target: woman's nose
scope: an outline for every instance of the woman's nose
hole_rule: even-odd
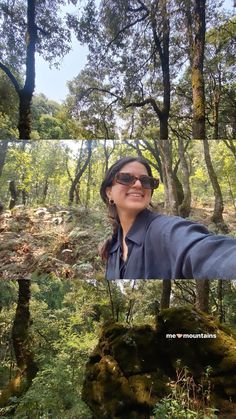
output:
[[[142,187],[142,184],[140,180],[138,179],[136,179],[134,184],[132,185],[135,186]]]

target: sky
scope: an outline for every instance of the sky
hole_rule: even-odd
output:
[[[49,99],[62,103],[65,99],[68,93],[67,82],[77,76],[79,72],[83,69],[86,63],[86,59],[88,52],[87,46],[81,46],[73,35],[72,44],[72,51],[63,58],[59,70],[54,67],[50,69],[48,64],[42,57],[36,56],[36,85],[35,94],[42,93]],[[224,0],[224,7],[231,11],[234,9],[235,0]]]

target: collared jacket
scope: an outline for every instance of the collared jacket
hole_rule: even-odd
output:
[[[138,214],[125,239],[128,247],[128,256],[126,262],[122,264],[122,230],[120,225],[117,235],[113,236],[109,253],[106,272],[106,279],[110,280],[121,279],[236,279],[236,239],[221,235],[216,235],[208,231],[206,227],[200,224],[186,220],[180,217],[157,214],[146,209]]]

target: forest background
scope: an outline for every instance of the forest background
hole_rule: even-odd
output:
[[[180,137],[202,139],[235,138],[235,18],[232,11],[223,7],[221,1],[166,1],[145,3],[138,1],[121,1],[115,5],[111,2],[77,1],[59,1],[47,2],[43,0],[30,2],[2,2],[0,6],[1,47],[0,64],[0,134],[1,138],[63,139],[68,138],[94,139],[155,138],[170,140]],[[88,48],[87,64],[73,80],[68,81],[69,93],[62,105],[41,94],[34,95],[36,72],[36,55],[43,57],[50,65],[58,67],[62,59],[70,50],[73,36],[84,46]]]

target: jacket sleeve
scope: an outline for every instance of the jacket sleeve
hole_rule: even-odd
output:
[[[159,229],[159,236],[162,242],[160,246],[160,263],[164,263],[168,264],[168,270],[167,277],[174,279],[236,279],[236,239],[221,235],[216,235],[209,232],[206,227],[200,224],[185,220],[179,217],[168,217],[164,216],[161,223],[161,232]]]

